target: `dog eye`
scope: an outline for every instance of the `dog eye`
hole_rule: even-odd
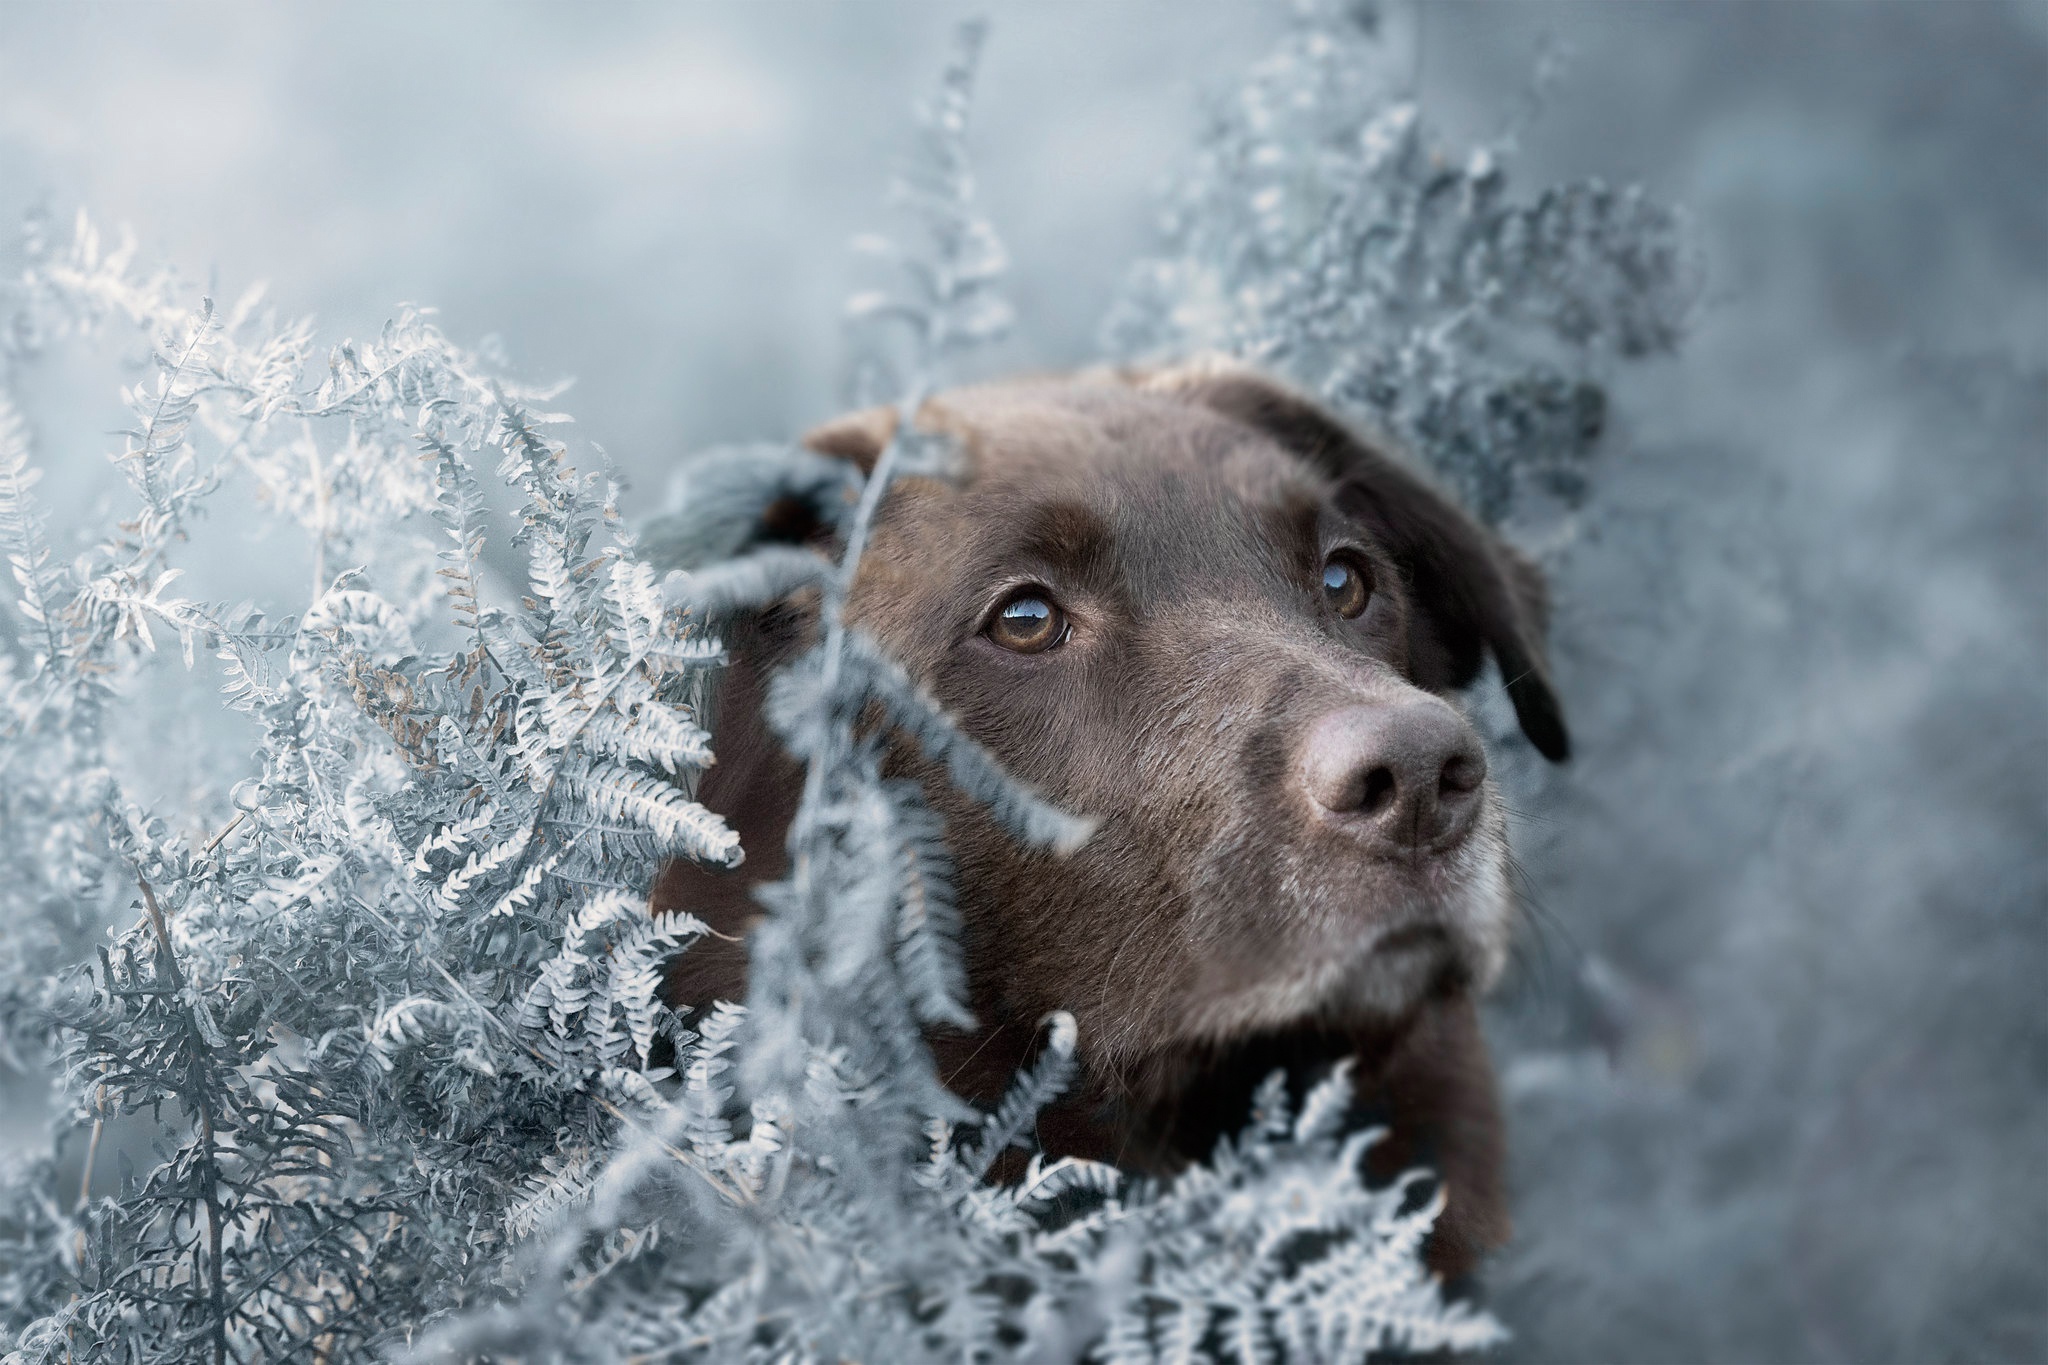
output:
[[[1340,554],[1327,560],[1322,575],[1322,587],[1332,608],[1342,617],[1355,618],[1363,612],[1370,601],[1371,589],[1369,577],[1364,567],[1349,556]]]
[[[1040,590],[1027,589],[1019,592],[1007,600],[991,621],[986,632],[993,643],[1022,654],[1041,652],[1063,643],[1068,631],[1068,624],[1064,613]]]

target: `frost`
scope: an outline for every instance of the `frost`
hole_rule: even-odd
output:
[[[1513,131],[1462,155],[1440,144],[1414,104],[1381,80],[1374,7],[1343,0],[1305,0],[1293,31],[1215,113],[1197,159],[1165,206],[1163,251],[1134,267],[1103,331],[1112,354],[1137,359],[1219,350],[1283,374],[1425,457],[1487,521],[1504,520],[1531,490],[1574,506],[1587,490],[1587,465],[1606,420],[1601,364],[1670,352],[1685,330],[1700,292],[1703,264],[1682,216],[1636,189],[1591,180],[1548,188],[1526,201],[1510,195]],[[1553,72],[1541,64],[1536,95]]]
[[[1418,1175],[1370,1187],[1340,1074],[1292,1110],[1276,1077],[1242,1136],[1169,1184],[1141,1183],[1098,1163],[1031,1155],[1013,1186],[985,1180],[1070,1078],[1080,1040],[1064,1014],[997,1111],[981,1114],[939,1084],[924,1030],[971,1023],[943,825],[855,720],[872,704],[1019,840],[1070,851],[1091,828],[1014,781],[840,611],[876,509],[899,472],[944,473],[947,451],[905,423],[865,480],[841,462],[759,447],[698,457],[678,480],[676,513],[635,539],[601,454],[566,441],[554,391],[520,387],[409,307],[372,339],[317,349],[310,324],[276,318],[254,290],[224,312],[81,220],[67,241],[33,233],[26,268],[1,296],[0,382],[87,333],[137,334],[150,346],[116,450],[130,500],[110,529],[65,560],[37,503],[33,429],[0,390],[0,629],[0,1049],[61,1072],[59,1137],[89,1151],[79,1188],[58,1189],[55,1155],[7,1171],[0,1207],[0,1342],[8,1361],[455,1358],[1299,1360],[1483,1348],[1504,1335],[1483,1312],[1446,1302],[1417,1255],[1439,1206]],[[1575,376],[1522,366],[1530,336],[1579,353],[1654,353],[1673,339],[1682,262],[1671,217],[1636,195],[1586,185],[1510,205],[1496,147],[1454,162],[1435,157],[1413,112],[1347,80],[1361,38],[1341,16],[1313,14],[1241,93],[1178,199],[1166,256],[1142,269],[1114,327],[1120,349],[1223,347],[1283,369],[1410,435],[1498,510],[1515,479],[1571,468],[1588,428]],[[737,864],[737,836],[697,801],[725,616],[800,590],[819,600],[817,646],[774,682],[770,718],[808,771],[786,879],[765,889],[747,1000],[684,1018],[663,1001],[666,967],[710,931],[688,914],[649,915],[646,893],[667,857]],[[863,393],[912,413],[963,352],[1003,331],[1002,244],[975,204],[965,140],[980,29],[969,26],[921,123],[923,142],[897,193],[922,240],[868,244],[902,283],[855,301]],[[254,761],[187,808],[145,809],[118,720],[175,671],[218,668],[222,707],[254,737]],[[223,488],[240,487],[306,539],[313,571],[294,617],[187,596],[178,562]],[[845,554],[742,549],[728,527],[787,497],[840,531]]]

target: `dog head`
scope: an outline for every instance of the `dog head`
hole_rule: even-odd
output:
[[[964,388],[929,402],[918,423],[955,437],[965,467],[958,479],[901,478],[881,507],[847,607],[1012,773],[1064,807],[1100,821],[1093,839],[1065,858],[1020,848],[914,755],[899,759],[946,817],[957,863],[975,1008],[985,1021],[1072,1010],[1093,1063],[1115,1070],[1154,1056],[1301,1024],[1342,1029],[1396,1024],[1434,994],[1485,988],[1501,971],[1511,920],[1503,813],[1477,734],[1445,693],[1472,681],[1491,650],[1529,740],[1557,760],[1568,741],[1542,658],[1543,592],[1537,572],[1420,478],[1299,395],[1241,368],[1193,366]],[[841,419],[806,438],[812,449],[870,467],[892,435],[893,414],[881,410]]]

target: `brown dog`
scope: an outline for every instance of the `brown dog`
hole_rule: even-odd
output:
[[[967,468],[959,480],[902,479],[883,504],[847,609],[1010,771],[1065,808],[1101,821],[1093,839],[1069,857],[1022,849],[914,754],[900,760],[945,818],[955,859],[976,1035],[933,1039],[942,1074],[961,1093],[989,1103],[1028,1054],[1040,1018],[1062,1008],[1078,1020],[1085,1082],[1038,1130],[1046,1147],[1160,1172],[1197,1158],[1245,1122],[1252,1088],[1277,1065],[1298,1079],[1351,1057],[1362,1106],[1393,1133],[1375,1154],[1380,1174],[1423,1163],[1442,1173],[1450,1202],[1429,1250],[1432,1265],[1454,1278],[1506,1235],[1499,1111],[1473,1001],[1501,972],[1511,920],[1503,815],[1476,732],[1442,694],[1472,681],[1490,648],[1530,741],[1553,760],[1566,756],[1566,732],[1542,662],[1543,588],[1535,571],[1423,481],[1296,394],[1239,368],[1200,366],[968,388],[931,401],[919,422],[957,437]],[[792,605],[728,632],[736,658],[718,705],[717,755],[700,796],[734,823],[750,855],[742,877],[671,866],[655,896],[737,937],[755,913],[746,886],[784,874],[783,840],[802,774],[764,732],[757,712],[766,673],[803,644],[811,621]],[[744,950],[709,940],[682,957],[673,998],[686,1005],[743,994]],[[893,430],[887,411],[844,418],[807,438],[812,449],[871,467]],[[799,540],[817,528],[781,515],[762,534]]]

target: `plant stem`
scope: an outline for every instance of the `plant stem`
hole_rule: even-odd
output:
[[[200,1164],[201,1198],[207,1216],[208,1260],[207,1288],[214,1365],[225,1365],[227,1354],[225,1326],[226,1315],[222,1253],[222,1212],[219,1204],[215,1130],[203,1070],[195,1056],[189,1070],[196,1096],[204,1153]],[[165,918],[148,879],[137,878],[173,989],[182,995],[185,985],[168,934]],[[204,1038],[186,1005],[188,1033],[204,1047]]]

